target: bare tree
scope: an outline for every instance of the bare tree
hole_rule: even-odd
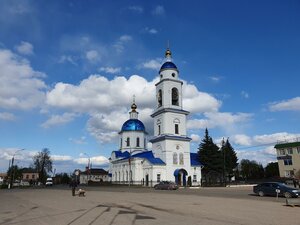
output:
[[[47,177],[47,173],[52,171],[52,160],[51,158],[49,149],[45,148],[42,151],[37,153],[33,158],[33,163],[36,170],[39,174],[39,181],[43,183],[44,183]]]

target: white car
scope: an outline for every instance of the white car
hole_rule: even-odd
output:
[[[52,186],[53,185],[53,181],[52,178],[47,178],[46,182],[46,186]]]

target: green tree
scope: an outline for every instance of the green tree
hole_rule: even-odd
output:
[[[199,160],[203,165],[204,166],[202,170],[203,174],[205,180],[208,181],[208,179],[216,179],[215,175],[216,176],[219,176],[218,178],[220,178],[220,176],[218,175],[222,174],[223,164],[223,158],[221,152],[218,147],[213,141],[213,140],[209,135],[208,131],[206,128],[204,137],[199,145],[198,152]],[[215,173],[214,178],[210,176]]]
[[[221,151],[223,158],[223,167],[224,177],[228,177],[228,179],[232,179],[230,178],[234,176],[234,171],[236,168],[238,164],[238,159],[235,152],[233,147],[232,146],[229,141],[229,139],[227,139],[225,143],[224,139],[222,142]]]
[[[271,162],[270,164],[269,162],[265,168],[265,177],[269,178],[270,177],[278,177],[279,175],[279,171],[278,162]]]
[[[7,176],[9,176],[12,181],[17,180],[21,180],[22,178],[22,169],[20,168],[16,165],[15,165],[11,167],[7,170]]]
[[[247,159],[243,159],[242,161],[241,159],[240,165],[241,169],[240,173],[244,179],[259,179],[264,177],[264,170],[262,165],[253,160],[251,161]]]
[[[52,160],[51,158],[49,149],[45,148],[42,151],[37,153],[33,158],[33,163],[36,170],[39,174],[39,178],[40,182],[44,183],[45,182],[47,177],[47,173],[52,171]]]

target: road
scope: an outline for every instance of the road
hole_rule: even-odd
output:
[[[181,225],[198,224],[205,225],[242,224],[246,225],[251,224],[271,225],[299,224],[299,207],[287,207],[284,203],[284,198],[277,199],[270,197],[261,197],[250,195],[253,187],[183,189],[176,191],[157,191],[148,188],[122,187],[87,187],[86,197],[71,196],[71,190],[66,187],[51,187],[53,188],[0,190],[0,225],[16,224],[27,225],[98,225],[157,225],[161,224],[168,225]]]

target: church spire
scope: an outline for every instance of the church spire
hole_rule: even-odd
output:
[[[130,115],[130,119],[138,119],[138,112],[136,111],[137,107],[137,105],[135,103],[135,95],[133,95],[133,102],[131,106],[131,112],[129,113]]]
[[[172,54],[170,50],[170,45],[168,40],[167,45],[167,49],[165,53],[165,61],[167,62],[171,62],[172,60]]]

